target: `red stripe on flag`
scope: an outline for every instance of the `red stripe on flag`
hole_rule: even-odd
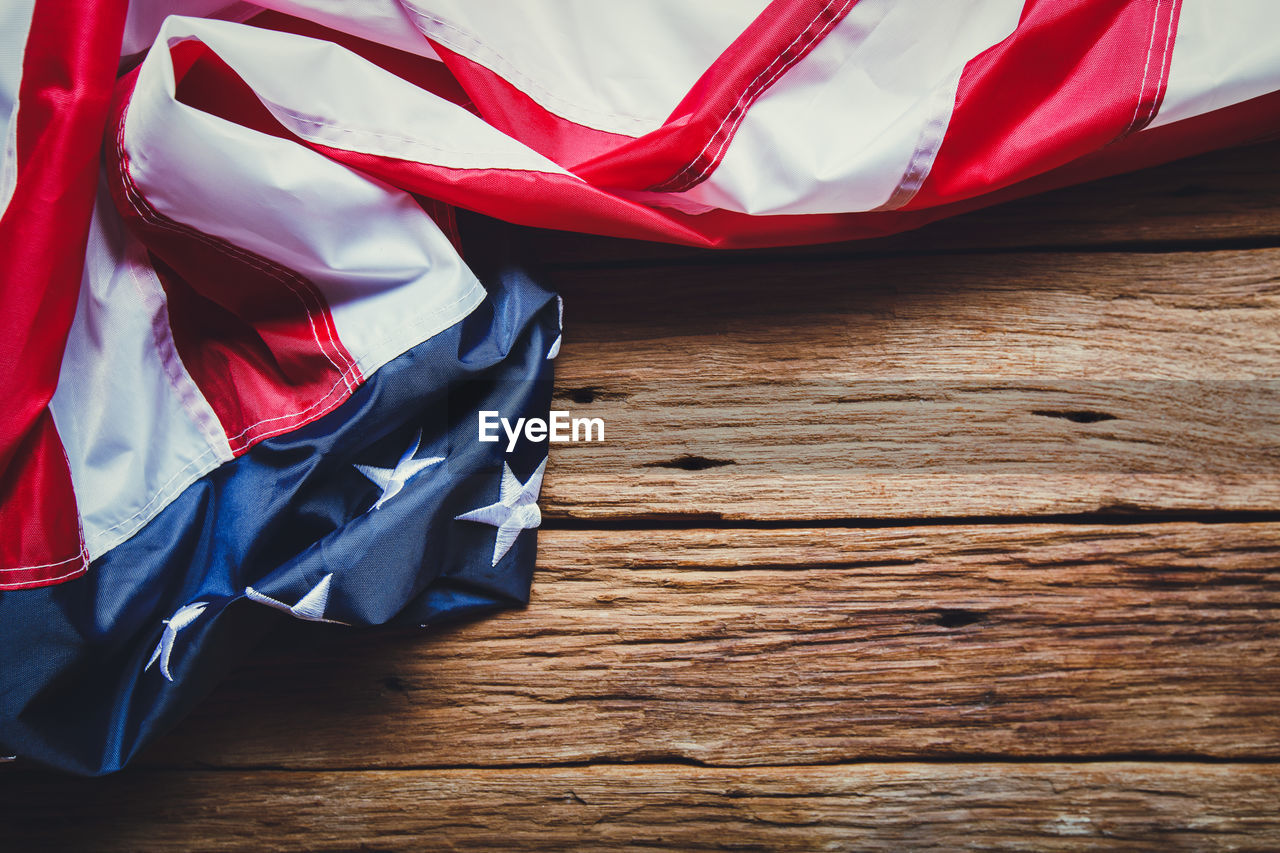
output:
[[[0,428],[0,589],[45,585],[83,573],[87,563],[69,470],[48,406],[58,379],[61,357],[75,311],[96,180],[97,158],[119,54],[126,6],[125,2],[40,0],[35,5],[24,55],[17,118],[17,176],[13,194],[0,223],[0,302],[0,397],[6,405]]]
[[[321,303],[304,291],[301,280],[250,255],[180,232],[161,233],[164,227],[149,223],[141,229],[150,247],[178,260],[183,274],[154,254],[151,262],[165,290],[170,327],[176,348],[186,369],[218,417],[234,455],[241,455],[257,442],[304,425],[342,404],[362,379],[353,361],[338,341]]]
[[[309,423],[342,403],[364,378],[339,338],[328,307],[318,289],[304,277],[267,259],[160,214],[147,201],[129,172],[129,157],[123,146],[124,119],[136,74],[121,81],[115,140],[108,153],[109,182],[116,205],[129,225],[153,253],[155,269],[165,289],[174,341],[185,367],[218,417],[233,452],[239,456],[259,441]]]
[[[1101,148],[1152,120],[1164,89],[1177,19],[1177,0],[1144,0],[1065,4],[1052,0],[1028,0],[1015,33],[968,63],[959,83],[954,111],[930,173],[906,209],[922,209],[985,194],[1057,168]]]
[[[48,409],[40,408],[34,422],[13,449],[13,455],[0,484],[0,549],[0,590],[36,587],[68,580],[84,573],[89,565],[65,453]]]

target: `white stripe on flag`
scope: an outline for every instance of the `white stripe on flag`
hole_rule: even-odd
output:
[[[149,48],[168,17],[175,15],[216,18],[228,20],[242,20],[261,11],[258,5],[238,0],[130,0],[128,7],[120,55],[127,56],[137,54]]]
[[[217,417],[182,364],[170,333],[164,292],[139,243],[127,234],[105,189],[100,190],[92,219],[79,300],[50,407],[67,456],[90,557],[95,559],[135,533],[187,487],[233,455]]]
[[[822,42],[778,80],[750,109],[709,179],[678,197],[685,201],[754,214],[798,214],[864,211],[903,203],[928,174],[954,107],[956,86],[966,62],[1014,32],[1022,10],[1023,0],[954,0],[945,4],[926,0],[861,0]]]
[[[332,29],[411,53],[438,60],[438,56],[428,41],[413,24],[410,15],[398,0],[254,0],[257,6],[271,9],[314,22]]]
[[[196,37],[232,67],[273,115],[296,135],[322,145],[458,169],[497,169],[570,174],[557,164],[497,130],[467,110],[418,87],[332,42],[236,24],[192,19],[172,19],[163,38]],[[156,109],[176,114],[189,108],[169,106],[168,90],[161,85],[160,66],[151,62],[144,70],[149,99],[153,94],[163,101]],[[291,144],[314,159],[317,155]]]
[[[499,75],[550,113],[590,128],[635,137],[658,128],[707,68],[766,7],[764,0],[647,0],[641,3],[586,0],[420,0],[403,4],[426,34],[444,46]]]
[[[1160,111],[1148,127],[1153,128],[1206,113],[1280,89],[1280,3],[1275,0],[1182,0],[1166,92]]]
[[[26,41],[30,26],[35,0],[12,0],[0,5],[0,216],[5,211],[16,184],[16,135],[18,99]]]

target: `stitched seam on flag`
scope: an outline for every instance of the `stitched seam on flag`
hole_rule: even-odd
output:
[[[831,7],[833,0],[827,3],[786,48],[748,84],[707,141],[702,150],[678,173],[663,184],[652,188],[658,191],[679,191],[690,188],[686,186],[677,188],[683,176],[693,168],[705,154],[724,128],[726,123],[743,104],[748,95],[754,97],[753,89],[765,74],[775,67],[810,30],[814,22]],[[746,117],[744,108],[735,122],[735,128]],[[776,75],[770,78],[769,85],[776,79]],[[723,145],[717,149],[717,156],[723,149]],[[784,67],[789,68],[794,61]]]
[[[338,358],[348,365],[341,369],[325,349],[315,325],[315,319],[306,301],[304,293],[316,299],[323,314],[323,302],[304,285],[300,290],[297,285],[255,256],[226,241],[217,240],[197,230],[170,220],[153,209],[135,185],[127,167],[128,159],[123,146],[126,109],[122,109],[116,141],[116,147],[122,181],[131,205],[145,220],[156,226],[200,240],[216,250],[228,252],[252,267],[285,284],[298,298],[306,314],[314,338],[320,351],[347,384],[348,391],[354,391],[356,386],[347,380],[347,373],[355,370],[354,362],[344,356],[334,340],[329,323],[324,323],[326,334]]]
[[[1160,58],[1160,76],[1153,92],[1147,116],[1142,123],[1143,128],[1155,118],[1163,99],[1162,95],[1170,65],[1168,61],[1168,54],[1174,31],[1175,11],[1178,0],[1171,0],[1170,5],[1166,30],[1166,40]]]
[[[833,29],[857,0],[845,0],[840,9],[825,23],[817,29],[813,28],[835,5],[836,0],[829,0],[813,19],[773,61],[760,72],[744,90],[709,138],[701,151],[678,173],[663,183],[651,187],[654,192],[684,192],[700,183],[718,164],[726,147],[745,118],[749,108],[762,93],[776,82],[779,77],[799,62],[813,46]],[[704,156],[719,136],[720,141],[714,154],[709,159]],[[798,49],[792,49],[807,36],[808,40]],[[700,165],[698,172],[691,177],[685,177]],[[771,75],[761,83],[766,74]]]
[[[0,199],[0,216],[6,212],[17,182],[17,156],[16,143],[19,111],[21,107],[21,102],[16,96],[9,117],[6,138],[0,151]],[[0,567],[0,573],[27,572],[66,565],[78,561],[82,564],[71,572],[52,578],[36,578],[24,581],[0,582],[0,589],[11,589],[35,585],[46,585],[84,573],[88,567],[88,556],[77,507],[76,511],[79,542],[79,554],[54,562],[22,566]],[[58,444],[68,471],[70,467],[65,448],[59,439]],[[27,48],[24,39],[23,52]]]
[[[114,532],[149,512],[153,505],[160,501],[170,499],[165,493],[173,483],[207,458],[216,454],[216,448],[208,447],[205,451],[189,461],[164,483],[159,487],[154,495],[145,505],[132,515],[109,527],[102,529],[99,536]]]
[[[202,466],[211,455],[216,460],[219,448],[210,445],[204,452],[190,460],[173,474],[156,492],[146,504],[130,516],[100,531],[99,538],[115,532],[148,515],[106,549],[116,546],[149,520],[151,510],[159,503],[166,503],[173,498],[168,492],[173,483],[187,476],[192,470]],[[131,206],[152,224],[182,233],[187,233],[185,229],[163,219],[158,212],[150,211],[150,207],[142,197],[124,167],[126,159],[123,149],[123,118],[122,114],[117,140],[117,154],[122,165],[121,175]],[[238,434],[226,437],[231,449],[244,449],[245,445],[234,444],[248,432],[271,422],[305,416],[332,396],[346,380],[345,372],[325,395],[304,409],[295,412],[261,420],[245,428]],[[474,294],[469,291],[437,309],[441,312],[446,312],[471,298]],[[266,431],[256,437],[263,439],[286,432],[296,427],[296,424],[287,424],[281,427]],[[314,414],[319,417],[341,404],[345,398],[341,397]],[[427,325],[433,317],[423,317],[406,328],[416,328]],[[348,370],[358,375],[360,368],[357,362],[351,362]],[[387,335],[379,343],[383,344],[397,340],[399,336]],[[237,248],[232,246],[223,246],[210,242],[216,248]],[[52,565],[62,565],[77,558],[72,558]],[[244,259],[252,265],[255,259],[249,256]],[[192,236],[206,237],[199,232],[192,232]],[[139,208],[140,203],[149,209],[145,210]],[[180,492],[188,483],[173,492]],[[83,551],[82,558],[87,558],[87,551]],[[265,271],[277,278],[269,269]],[[368,357],[373,358],[376,354],[370,353]]]
[[[0,590],[9,590],[24,589],[49,585],[85,574],[89,568],[87,562],[82,562],[81,566],[70,572],[50,578],[39,578],[21,581],[0,581]],[[87,560],[87,555],[80,555],[79,559],[83,561]],[[74,560],[78,558],[70,558]]]
[[[164,369],[164,374],[182,407],[207,440],[205,450],[187,462],[153,492],[151,499],[132,515],[98,531],[94,539],[104,554],[133,534],[149,519],[152,508],[158,503],[166,503],[190,483],[185,483],[178,489],[170,491],[171,486],[194,468],[202,467],[210,457],[216,462],[223,454],[218,442],[226,442],[229,453],[231,448],[214,412],[199,409],[192,397],[204,398],[195,382],[187,373],[176,350],[167,322],[167,298],[158,280],[147,280],[140,271],[145,262],[136,258],[128,267],[129,276],[144,305],[152,309],[155,319],[150,324],[154,343]],[[120,537],[110,536],[131,523],[131,528]],[[153,279],[155,272],[146,266]],[[140,523],[132,524],[146,514]]]
[[[579,112],[598,117],[622,120],[637,126],[640,132],[647,132],[656,123],[661,125],[662,118],[648,119],[605,111],[575,103],[552,91],[523,73],[508,60],[473,35],[450,22],[419,9],[407,2],[401,1],[400,5],[421,20],[453,31],[470,43],[471,48],[445,37],[437,30],[423,35],[440,42],[457,53],[482,65],[512,83],[519,83],[517,87],[525,91],[535,91],[545,99]],[[480,62],[476,54],[483,55],[488,58],[488,63]],[[501,73],[489,64],[502,68]],[[604,132],[617,132],[612,129]]]
[[[210,238],[195,230],[175,225],[147,216],[147,220],[153,225],[187,236],[195,237],[213,248],[224,251],[235,256],[248,265],[274,278],[287,286],[299,298],[299,302],[308,316],[310,329],[321,353],[342,378],[345,383],[347,374],[352,372],[354,366],[350,361],[345,369],[340,367],[326,351],[316,328],[314,317],[305,300],[304,294],[307,290],[299,290],[289,279],[274,272],[272,268],[255,260],[253,256],[242,252],[230,244],[223,244]],[[333,346],[332,336],[326,325],[326,337]],[[353,391],[355,386],[347,381],[347,389]],[[342,357],[339,351],[337,356]]]
[[[45,568],[52,568],[65,565],[78,560],[82,560],[86,557],[83,547],[80,553],[68,558],[55,562],[22,566],[0,568],[0,572],[10,572],[27,571]]]
[[[267,423],[278,421],[303,417],[322,404],[340,390],[339,386],[344,384],[341,377],[326,394],[304,409],[295,412],[269,418],[263,419],[243,429],[234,436],[229,436],[229,442],[237,442],[248,433]],[[283,426],[269,430],[255,436],[259,440],[286,432],[300,424]],[[339,399],[315,414],[323,414],[343,401]]]
[[[1121,136],[1127,135],[1135,130],[1142,124],[1148,123],[1154,115],[1155,101],[1154,94],[1149,103],[1145,97],[1146,83],[1150,71],[1159,19],[1162,0],[1156,0],[1148,49],[1144,63],[1144,72],[1138,90],[1138,95],[1134,113]],[[1164,77],[1164,57],[1172,31],[1173,16],[1170,11],[1165,46],[1159,58],[1161,65],[1160,80],[1157,84],[1157,93]],[[1139,122],[1139,113],[1143,106],[1147,102],[1147,111],[1151,114]]]
[[[707,160],[700,172],[689,181],[690,185],[695,184],[704,179],[709,171],[719,160],[725,148],[735,132],[745,118],[747,110],[745,106],[739,112],[732,128],[724,134],[715,154]],[[784,73],[797,63],[800,57],[797,55],[783,67],[779,68],[771,78],[760,87],[760,92],[769,87]],[[827,30],[817,34],[804,45],[797,54],[802,53],[814,44],[821,36],[826,34]],[[735,106],[735,110],[742,103],[746,95],[745,91]],[[695,164],[691,163],[688,169]],[[849,6],[854,1],[850,0]],[[755,100],[756,95],[751,100]],[[710,146],[711,139],[708,143]]]
[[[75,514],[79,547],[79,557],[87,569],[89,558],[82,520],[79,510],[78,501],[75,497],[75,491],[74,482],[72,482],[72,496],[75,503]],[[63,459],[66,470],[70,479],[71,465],[65,446],[59,438],[58,447]],[[56,420],[54,424],[56,432]]]
[[[1149,72],[1152,53],[1154,48],[1155,38],[1159,17],[1160,0],[1156,0],[1156,4],[1152,17],[1152,25],[1148,49],[1144,63],[1144,72],[1138,88],[1137,100],[1133,115],[1127,124],[1124,133],[1128,133],[1135,126],[1139,111],[1142,105],[1146,81]]]
[[[204,452],[189,461],[164,483],[147,503],[132,515],[100,531],[99,537],[114,532],[149,513],[152,507],[159,502],[166,502],[172,498],[168,493],[170,487],[174,482],[188,474],[191,470],[202,466],[205,460],[212,455],[216,461],[218,447],[208,447]],[[301,411],[260,421],[238,434],[227,438],[229,444],[238,440],[247,431],[274,420],[299,416],[318,405],[333,394],[339,388],[336,382],[328,393],[310,407]],[[468,293],[441,307],[440,311],[446,311],[470,298]],[[424,317],[404,328],[411,329],[428,325],[428,321],[435,318]],[[292,429],[294,425],[288,425],[264,434],[260,438],[266,438]],[[385,336],[379,344],[396,341],[396,336]],[[344,401],[340,399],[319,414],[325,413]],[[177,493],[190,484],[185,484],[173,493]],[[120,539],[107,548],[113,547],[124,539]],[[377,354],[370,354],[370,360],[376,358]],[[125,538],[135,531],[127,531]],[[149,519],[141,519],[144,524]]]
[[[79,560],[81,567],[71,573],[52,578],[38,578],[16,583],[26,585],[33,582],[38,585],[49,584],[83,572],[87,570],[89,560],[82,526],[77,506],[76,510],[77,528],[79,543],[79,554],[56,562],[36,565],[0,568],[0,573],[7,573],[57,567]],[[59,449],[68,473],[71,466],[64,447],[59,440]],[[6,583],[0,583],[0,588],[4,588]]]

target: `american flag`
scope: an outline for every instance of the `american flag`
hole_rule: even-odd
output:
[[[546,417],[562,306],[497,245],[462,254],[456,207],[517,224],[717,248],[795,244],[884,235],[1020,195],[1273,135],[1280,129],[1280,5],[1272,0],[782,0],[597,2],[462,0],[100,0],[8,0],[0,12],[0,391],[7,406],[0,433],[0,751],[88,774],[114,771],[187,709],[280,618],[359,624],[425,624],[527,600],[547,443],[481,444],[474,439],[477,412]]]

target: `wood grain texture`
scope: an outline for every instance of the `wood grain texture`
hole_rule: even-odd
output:
[[[1205,253],[989,255],[747,264],[713,277],[697,267],[558,272],[552,281],[567,298],[565,344],[558,367],[556,407],[605,420],[606,441],[555,446],[544,490],[548,516],[765,519],[895,518],[1089,512],[1099,510],[1276,510],[1280,504],[1280,249]]]
[[[5,842],[15,849],[172,850],[779,850],[783,851],[1018,850],[1271,850],[1280,845],[1280,770],[1275,765],[1107,764],[870,765],[734,770],[661,766],[321,773],[243,772],[133,772],[115,780],[69,783],[36,778],[9,787],[0,773],[0,793],[11,817],[5,820]]]
[[[177,729],[142,758],[150,766],[345,768],[688,761],[717,765],[767,765],[915,757],[1280,757],[1280,524],[1169,524],[1123,526],[977,525],[847,530],[542,531],[539,571],[530,608],[433,635],[389,636],[295,629],[281,648],[242,669]]]
[[[603,238],[553,231],[530,231],[524,241],[529,255],[548,265],[591,266],[679,261],[711,263],[730,257],[822,257],[993,249],[1090,248],[1100,246],[1143,248],[1159,246],[1244,242],[1275,245],[1280,235],[1280,142],[1214,152],[1202,156],[1032,196],[953,217],[910,232],[883,238],[813,246],[728,253],[648,242]],[[475,219],[464,222],[480,241],[491,233],[484,223]]]

